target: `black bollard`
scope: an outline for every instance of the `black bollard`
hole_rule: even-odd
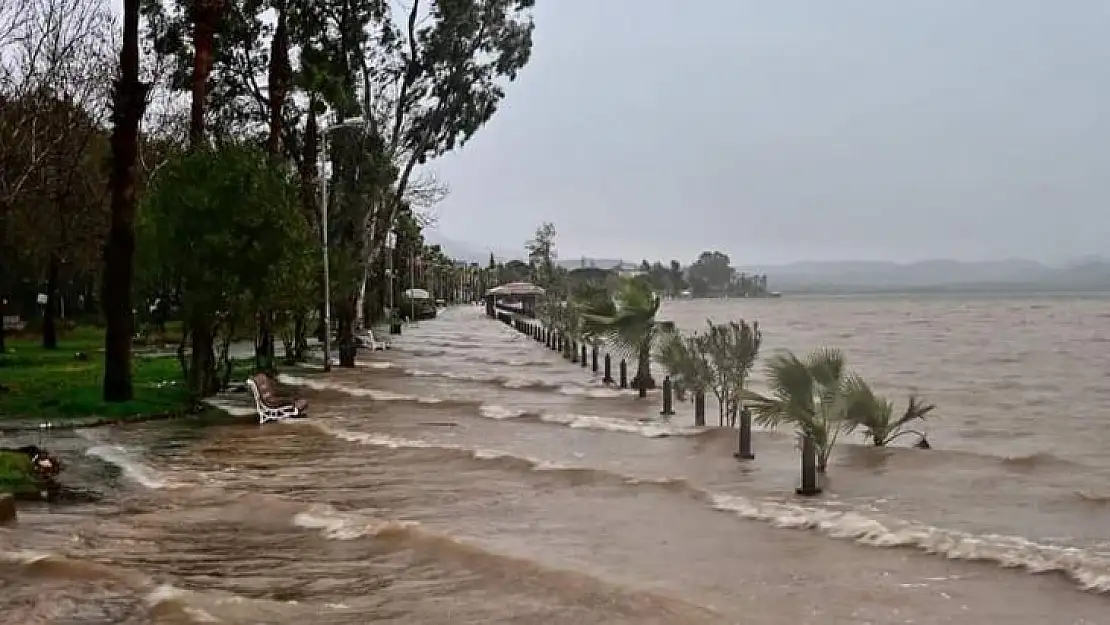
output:
[[[622,359],[619,364],[619,387],[622,389],[628,389],[627,370],[627,365],[626,360]]]
[[[695,393],[694,400],[695,426],[701,427],[705,427],[706,401],[705,392],[700,390]]]
[[[594,345],[591,350],[591,368],[593,373],[596,374],[598,371],[598,357],[599,351],[598,346]]]
[[[802,496],[814,496],[822,494],[822,489],[818,486],[817,457],[816,447],[811,437],[805,436],[802,441],[801,462],[802,478],[800,487],[796,489],[796,494]]]
[[[562,352],[564,343],[564,337],[561,332],[557,332],[555,341],[554,342],[553,349],[556,351]]]
[[[752,416],[750,411],[745,407],[740,410],[739,418],[738,439],[738,450],[733,456],[739,459],[748,460],[756,459],[752,450]]]
[[[607,352],[604,358],[604,373],[602,383],[608,385],[613,384],[614,381],[611,375],[611,357]]]
[[[545,328],[543,331],[544,339],[544,343],[546,347],[551,348],[551,334],[550,329]]]
[[[570,360],[573,364],[578,362],[578,347],[576,342],[572,340],[570,346]]]
[[[670,376],[665,376],[662,386],[662,410],[660,414],[663,416],[672,416],[675,414],[673,409],[672,384]]]
[[[586,368],[588,366],[587,357],[587,348],[585,344],[581,345],[580,363],[582,368]]]

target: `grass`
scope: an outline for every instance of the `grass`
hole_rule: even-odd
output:
[[[26,454],[14,452],[6,452],[0,451],[0,493],[10,493],[18,497],[32,496],[38,497],[41,490],[41,485],[35,477],[30,459]]]
[[[8,338],[7,353],[0,354],[0,378],[5,389],[0,389],[0,420],[26,418],[46,419],[58,425],[68,420],[92,417],[125,420],[129,418],[184,411],[191,407],[180,366],[175,356],[146,357],[137,355],[132,360],[134,398],[129,402],[107,403],[102,400],[103,354],[104,337],[102,328],[78,327],[59,337],[58,348],[54,350],[43,349],[39,338]],[[235,363],[234,377],[245,377],[247,362]],[[87,354],[87,360],[78,360],[75,356],[78,351]]]

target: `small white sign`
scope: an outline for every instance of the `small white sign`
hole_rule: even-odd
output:
[[[47,294],[41,293],[37,295],[37,304],[44,305],[48,303],[48,298]]]

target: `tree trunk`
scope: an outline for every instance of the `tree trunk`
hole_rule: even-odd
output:
[[[255,353],[256,369],[269,373],[274,372],[275,352],[273,329],[273,313],[269,311],[263,311],[258,316],[258,332],[255,343]]]
[[[640,397],[646,397],[647,390],[654,389],[656,385],[651,373],[651,348],[650,344],[645,344],[640,347],[638,354],[638,359],[637,372],[633,380],[633,388],[638,389]]]
[[[269,153],[276,159],[280,157],[281,151],[284,118],[283,113],[289,85],[290,63],[288,53],[289,42],[288,37],[286,6],[279,6],[278,10],[277,23],[272,40],[269,73],[270,127],[267,148]]]
[[[146,98],[149,86],[139,81],[139,0],[124,0],[124,23],[120,61],[120,74],[114,86],[113,103],[113,130],[111,138],[112,164],[110,177],[111,191],[111,214],[110,227],[104,251],[105,269],[102,300],[107,328],[105,340],[105,370],[102,390],[105,401],[114,402],[129,401],[133,396],[131,373],[131,348],[134,322],[131,291],[133,276],[136,163],[139,124],[146,106]]]
[[[45,307],[42,329],[42,344],[44,349],[57,349],[57,321],[59,306],[59,291],[58,286],[59,262],[56,254],[51,253],[48,262],[46,290],[47,301]]]
[[[6,331],[3,320],[6,315],[7,301],[6,297],[2,294],[0,294],[0,355],[6,354]]]
[[[196,0],[194,4],[195,8],[194,23],[194,59],[192,81],[192,95],[189,136],[191,146],[195,148],[202,145],[205,135],[205,116],[207,92],[207,84],[213,64],[215,33],[223,11],[223,0]]]
[[[305,314],[299,314],[295,316],[294,325],[294,352],[293,354],[294,362],[299,362],[303,360],[308,348],[307,341],[307,322]]]
[[[214,333],[208,320],[203,318],[194,318],[190,324],[191,346],[192,350],[188,374],[188,388],[194,399],[200,399],[213,395],[218,391],[219,383],[216,368],[216,361],[214,351]]]
[[[337,338],[339,354],[339,363],[341,367],[354,368],[357,349],[354,338],[354,330],[356,311],[354,307],[355,303],[354,298],[348,298],[342,302],[339,312],[338,319]]]

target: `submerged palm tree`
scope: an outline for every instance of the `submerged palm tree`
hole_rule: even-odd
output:
[[[906,410],[901,416],[896,418],[892,402],[874,394],[868,384],[861,378],[854,376],[849,383],[849,399],[846,416],[848,429],[862,428],[864,436],[870,439],[874,447],[882,447],[905,435],[917,435],[923,440],[925,436],[923,432],[909,427],[915,421],[924,421],[926,417],[936,406],[922,401],[917,397],[911,394]]]
[[[847,417],[852,399],[853,377],[848,373],[845,356],[839,349],[823,348],[815,351],[803,360],[789,352],[772,357],[767,366],[766,374],[771,393],[764,395],[750,391],[743,391],[742,396],[758,423],[773,428],[783,424],[794,426],[800,439],[808,439],[816,449],[819,472],[825,472],[833,448],[839,436],[849,425]]]
[[[650,371],[653,347],[660,329],[655,317],[662,302],[645,279],[635,278],[623,278],[613,298],[604,302],[589,302],[582,310],[582,331],[585,336],[608,343],[614,350],[635,358],[637,362],[637,372],[633,380],[633,387],[638,389],[641,397],[646,396],[647,389],[654,388],[655,384]]]

